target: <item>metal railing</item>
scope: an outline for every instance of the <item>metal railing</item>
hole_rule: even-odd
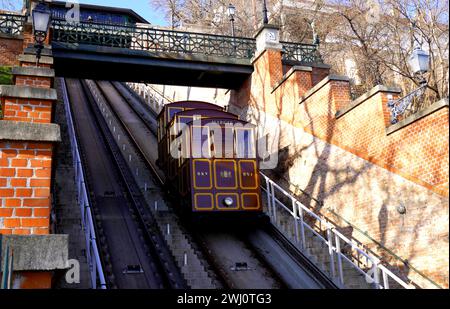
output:
[[[84,22],[76,23],[70,23],[59,20],[53,20],[53,41],[68,43],[75,43],[105,46],[157,52],[185,53],[192,54],[199,54],[211,56],[230,57],[241,59],[249,59],[253,57],[256,47],[256,41],[253,39],[215,35],[167,30],[163,30],[144,27],[93,23]]]
[[[405,96],[395,101],[389,101],[387,104],[391,112],[391,124],[395,124],[399,122],[399,118],[402,116],[408,116],[413,114],[417,112],[421,109],[419,103],[424,100],[424,95],[428,86],[424,82],[420,87],[409,93]]]
[[[25,23],[27,17],[22,15],[6,14],[0,14],[0,33],[14,36],[21,35],[23,32],[24,23]]]
[[[318,50],[318,45],[312,44],[300,44],[288,42],[279,42],[283,45],[282,54],[283,60],[306,63],[323,63],[323,60]]]
[[[173,101],[162,94],[156,89],[150,85],[146,84],[138,83],[127,83],[128,86],[140,96],[141,96],[149,107],[158,114],[162,111],[163,107],[166,103],[172,103]]]
[[[53,41],[57,42],[86,44],[160,52],[195,54],[243,59],[250,59],[255,56],[256,46],[256,40],[252,38],[235,37],[191,32],[185,32],[170,30],[155,29],[150,27],[103,24],[91,22],[69,23],[60,19],[52,21],[53,29]],[[297,43],[281,42],[283,46],[283,59],[293,61],[305,63],[314,63],[323,62],[316,45]]]
[[[73,164],[75,172],[75,179],[78,193],[77,200],[80,207],[82,219],[82,224],[85,234],[87,259],[91,278],[91,287],[96,290],[99,285],[101,289],[106,289],[106,282],[96,241],[96,237],[91,207],[89,201],[82,164],[72,117],[70,109],[66,85],[64,79],[60,79],[62,87],[65,110],[73,158]]]
[[[267,203],[266,212],[274,226],[301,251],[307,253],[307,247],[311,242],[311,238],[315,238],[324,246],[329,270],[325,271],[337,286],[344,288],[352,283],[349,274],[349,268],[365,279],[367,287],[382,289],[396,288],[415,289],[413,285],[407,283],[408,279],[402,279],[386,267],[380,259],[364,248],[362,244],[351,240],[341,232],[330,222],[316,214],[301,203],[292,195],[261,172],[262,182],[261,189],[266,193]],[[150,93],[153,89],[138,83],[128,83],[140,96],[148,94],[149,101],[152,97]],[[160,108],[160,102],[149,103],[150,108]]]
[[[320,217],[298,201],[293,196],[278,185],[265,175],[260,173],[265,185],[262,189],[267,195],[267,212],[273,225],[282,233],[298,248],[302,251],[306,251],[307,247],[307,232],[321,242],[327,250],[329,270],[328,274],[333,281],[340,287],[344,287],[351,282],[346,282],[346,272],[349,266],[366,279],[367,285],[379,289],[388,289],[393,286],[408,289],[413,289],[414,287],[406,282],[387,268],[380,259],[372,255],[349,239],[344,235],[331,223]],[[289,200],[290,206],[285,205],[281,200]]]

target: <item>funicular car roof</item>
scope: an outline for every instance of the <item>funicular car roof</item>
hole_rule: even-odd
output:
[[[246,121],[241,120],[232,118],[222,118],[216,117],[218,118],[206,118],[195,121],[191,121],[186,124],[190,127],[195,123],[195,125],[197,121],[201,121],[200,122],[202,126],[209,124],[207,123],[211,123],[219,121],[223,121],[227,123],[239,123],[254,129],[256,128],[256,125],[253,124]]]
[[[223,111],[225,109],[224,108],[218,105],[202,101],[177,101],[179,102],[175,102],[164,105],[163,109],[159,114],[157,118],[158,118],[162,117],[168,108],[173,107],[187,108],[196,109],[208,109],[219,110]]]
[[[201,119],[211,118],[221,118],[238,119],[238,116],[224,111],[208,109],[194,109],[190,110],[187,110],[176,114],[176,117],[185,116],[197,116],[206,117]],[[174,124],[175,120],[175,116],[169,124],[168,127],[170,127]]]

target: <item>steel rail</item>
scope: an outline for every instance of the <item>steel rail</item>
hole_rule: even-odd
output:
[[[223,269],[223,265],[217,262],[217,256],[213,254],[206,244],[206,239],[204,236],[188,227],[184,224],[183,226],[188,230],[190,234],[185,236],[193,239],[195,245],[199,247],[205,256],[206,260],[223,285],[228,288],[237,288],[231,278],[228,278],[227,271]],[[149,130],[156,138],[156,133],[148,121],[135,107],[124,95],[117,87],[116,83],[111,83],[117,92],[125,101],[129,103],[129,107]],[[126,131],[141,155],[141,159],[155,172],[157,173],[153,164],[143,153],[137,141],[133,135],[133,132],[126,128]],[[274,281],[278,282],[282,281],[271,268],[263,259],[257,258],[259,263],[266,268],[266,271],[272,273],[272,277]],[[116,116],[125,128],[127,127],[117,114]],[[253,248],[247,241],[242,242],[248,247]],[[125,88],[124,90],[128,92],[133,90]],[[158,178],[161,180],[161,185],[164,185],[162,178]],[[236,237],[236,241],[240,241],[240,237]],[[138,103],[143,104],[140,100]],[[259,256],[254,252],[257,257]]]
[[[76,134],[67,91],[67,87],[64,79],[60,78],[61,85],[63,94],[63,98],[71,147],[72,151],[73,163],[75,175],[75,180],[78,194],[77,199],[80,208],[82,219],[82,227],[85,233],[86,249],[87,258],[91,279],[91,287],[95,290],[97,287],[97,278],[98,278],[101,289],[106,289],[106,282],[104,273],[97,244],[97,240],[90,202],[88,192],[86,185],[84,169],[83,167],[77,140],[77,136]]]
[[[303,264],[303,262],[307,260],[307,257],[293,246],[287,242],[285,236],[283,236],[278,232],[273,229],[267,229],[266,233],[268,233],[276,239],[282,244],[287,245],[282,248],[290,255],[290,256],[294,258],[304,266],[305,266],[307,271],[315,276],[320,279],[323,285],[329,288],[335,288],[338,286],[333,283],[330,279],[326,278],[323,272],[318,268],[311,263]],[[135,111],[133,104],[125,99],[129,103],[130,107],[136,114],[140,119],[145,126],[156,136],[156,132],[153,131],[151,126],[148,122],[148,120],[144,119],[136,109]],[[198,235],[196,237],[203,250],[207,252],[208,248],[203,245],[202,237]],[[213,256],[208,256],[207,254],[209,263],[215,265],[216,269],[219,267],[215,261]],[[232,285],[228,278],[223,279],[228,286]],[[112,83],[116,89],[120,96],[124,95],[119,91],[114,83]],[[132,139],[137,143],[132,135],[132,132],[128,131]],[[151,166],[153,168],[151,163],[144,157],[150,167]],[[269,268],[270,268],[264,261],[260,261]],[[223,270],[218,272],[223,275]],[[127,91],[134,91],[128,88]],[[147,111],[149,112],[154,115],[151,111]],[[318,233],[317,235],[321,237]],[[142,103],[141,101],[138,103]]]
[[[185,280],[178,269],[166,244],[163,238],[159,232],[155,227],[156,226],[155,219],[146,206],[137,184],[125,162],[125,160],[121,154],[120,149],[110,131],[97,105],[94,101],[95,99],[99,100],[100,94],[94,89],[83,82],[85,87],[91,91],[92,96],[91,105],[95,115],[100,125],[101,130],[111,151],[113,157],[126,186],[133,205],[137,212],[139,221],[144,228],[144,235],[148,243],[152,244],[153,253],[157,258],[155,262],[162,271],[163,278],[166,284],[172,288],[177,289],[184,289],[188,288]]]
[[[111,112],[123,128],[125,133],[131,142],[131,143],[136,149],[136,155],[145,165],[149,169],[151,174],[156,177],[157,180],[160,187],[164,187],[165,183],[163,179],[164,175],[160,175],[153,163],[147,158],[139,143],[133,133],[122,118],[120,117],[115,109],[110,107]],[[217,267],[212,261],[213,261],[208,253],[202,245],[194,235],[187,233],[182,234],[190,241],[190,244],[196,252],[203,252],[205,260],[208,264],[207,266],[214,272],[213,276],[220,284],[226,288],[231,288],[231,286],[227,280],[222,277],[221,273]],[[122,97],[122,99],[129,103],[129,107],[138,118],[149,130],[151,134],[156,135],[156,131],[147,123],[148,120],[144,119],[141,114],[130,102],[124,95],[121,90],[119,90],[114,82],[111,82],[112,87],[116,90],[118,96]],[[189,229],[183,222],[179,222],[184,229]],[[105,93],[102,87],[99,84],[98,87],[103,94]],[[171,196],[167,196],[168,199],[173,202],[174,201]],[[125,88],[124,90],[128,92],[131,90]]]
[[[282,188],[261,172],[261,176],[266,182],[266,188],[262,187],[263,191],[267,193],[268,209],[268,214],[274,227],[288,239],[297,247],[304,249],[305,239],[304,229],[308,230],[329,247],[331,274],[331,279],[337,285],[344,287],[344,278],[342,262],[346,261],[360,273],[366,277],[367,281],[373,282],[375,287],[381,289],[386,289],[390,288],[389,279],[394,280],[395,283],[406,289],[412,289],[415,287],[406,282],[382,264],[381,260],[369,253],[338,231],[337,227],[330,222],[317,215],[304,205],[288,192]],[[283,232],[277,221],[277,212],[278,208],[284,211],[292,218],[295,229],[295,233],[294,237]],[[357,255],[357,261],[361,255],[370,266],[369,271],[366,271],[356,264],[353,257],[349,257],[344,254],[341,249],[345,244],[356,251]],[[315,219],[321,226],[321,229],[326,235],[322,235],[311,226],[306,223],[304,219],[305,214]],[[277,198],[275,189],[291,202],[291,207],[287,206]],[[337,269],[333,269],[335,264],[337,264]],[[381,271],[381,279],[379,275]]]

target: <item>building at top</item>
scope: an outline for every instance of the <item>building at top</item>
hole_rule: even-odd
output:
[[[149,24],[148,21],[131,9],[85,4],[79,3],[80,13],[80,22],[89,22],[116,25],[134,25],[138,23]],[[65,19],[67,13],[72,7],[65,1],[51,1],[52,19]]]

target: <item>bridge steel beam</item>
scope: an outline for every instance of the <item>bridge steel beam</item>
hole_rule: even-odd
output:
[[[130,50],[112,47],[104,47],[89,45],[54,42],[52,45],[55,64],[55,70],[58,76],[81,78],[153,83],[160,84],[217,88],[238,89],[242,84],[253,72],[253,67],[247,59],[237,59],[221,57],[153,52],[138,50]]]

